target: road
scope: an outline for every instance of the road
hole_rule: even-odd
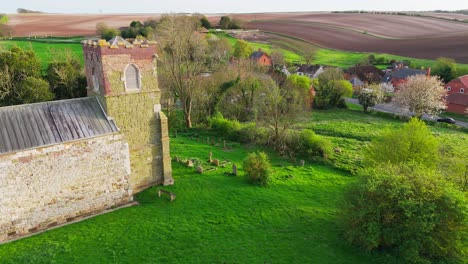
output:
[[[378,104],[373,107],[369,107],[369,109],[376,111],[390,113],[398,115],[409,116],[413,116],[413,114],[408,110],[400,107],[392,103],[387,103],[383,104]],[[431,116],[425,115],[422,117],[424,120],[435,121],[440,117],[436,116]],[[359,104],[358,99],[350,98],[345,98],[346,102],[355,104]],[[456,120],[456,125],[463,127],[468,128],[468,122],[464,122]]]

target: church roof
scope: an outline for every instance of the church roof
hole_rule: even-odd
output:
[[[118,129],[113,121],[106,114],[98,101],[95,97],[83,98],[14,106],[0,108],[0,154],[53,144],[57,144],[80,139],[89,138],[118,131]]]

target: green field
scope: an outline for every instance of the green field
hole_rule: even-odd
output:
[[[252,145],[245,146],[235,142],[227,142],[233,149],[225,151],[218,147],[199,142],[196,138],[206,139],[207,134],[195,131],[183,134],[179,132],[176,139],[172,133],[171,154],[184,159],[193,158],[205,164],[211,150],[214,158],[232,161],[240,167],[240,175],[236,177],[226,175],[230,170],[230,165],[201,175],[179,163],[172,164],[176,185],[164,188],[177,194],[176,200],[171,204],[166,197],[158,198],[156,191],[161,187],[153,187],[136,196],[139,206],[123,209],[0,246],[0,263],[401,263],[401,260],[384,253],[367,253],[349,245],[342,239],[338,208],[345,188],[357,179],[350,174],[334,167],[307,162],[305,167],[300,167],[269,152],[274,168],[272,184],[265,188],[257,187],[247,184],[242,171],[242,161],[248,153],[260,148]],[[349,109],[338,109],[327,111],[315,111],[304,117],[296,128],[311,128],[343,149],[342,153],[336,154],[333,160],[338,168],[347,170],[359,165],[362,147],[384,129],[401,127],[404,123],[399,120],[372,114],[364,114],[357,105]],[[430,127],[444,144],[452,144],[459,152],[468,150],[468,134],[445,126]],[[223,138],[215,136],[217,143]]]
[[[250,42],[253,47],[257,48],[256,44],[267,52],[273,48],[278,48],[281,50],[287,50],[294,54],[293,56],[285,54],[288,62],[303,63],[305,53],[310,52],[314,52],[313,64],[318,64],[334,66],[344,68],[348,68],[364,61],[370,54],[374,54],[377,57],[383,57],[386,61],[395,60],[397,61],[408,60],[412,62],[416,68],[424,68],[433,67],[435,63],[435,60],[423,59],[419,59],[395,55],[378,53],[374,53],[352,52],[328,49],[314,45],[314,44],[298,38],[295,38],[280,34],[276,34],[270,32],[265,34],[269,37],[268,44]],[[458,75],[463,75],[468,74],[468,64],[461,64],[457,64]],[[377,65],[384,69],[387,65]]]
[[[363,53],[334,50],[319,47],[313,44],[300,39],[278,34],[266,33],[269,37],[268,43],[248,42],[254,50],[261,49],[269,53],[276,49],[282,52],[287,63],[305,63],[304,55],[309,52],[314,52],[313,64],[318,64],[334,66],[344,68],[348,68],[364,61],[370,54],[374,54],[377,57],[384,57],[386,61],[394,60],[398,61],[405,60],[410,60],[418,68],[424,68],[433,67],[435,60],[418,59],[387,54],[368,53]],[[82,47],[79,42],[84,38],[80,37],[50,37],[31,40],[24,38],[18,38],[14,40],[0,40],[0,50],[9,48],[16,46],[27,49],[33,49],[37,54],[41,61],[43,69],[47,68],[49,63],[53,57],[53,50],[59,50],[68,49],[83,63]],[[468,74],[468,64],[457,64],[458,71],[458,75],[463,75]],[[237,42],[237,39],[226,33],[216,33],[216,35],[228,39],[232,46]],[[385,68],[387,65],[376,65],[381,68]]]
[[[79,42],[79,38],[66,38],[62,39],[55,38],[51,39],[40,39],[32,41],[26,39],[14,40],[0,40],[0,50],[5,49],[9,49],[16,46],[25,49],[30,49],[34,50],[41,62],[42,68],[45,69],[47,68],[50,62],[54,57],[54,53],[57,51],[69,50],[75,57],[79,59],[82,64],[84,63],[82,48],[81,44]]]
[[[287,63],[292,63],[300,61],[303,61],[303,57],[297,53],[292,49],[283,47],[281,46],[264,43],[261,43],[248,41],[251,47],[255,50],[261,49],[267,53],[271,53],[272,51],[276,49],[283,53],[284,58]],[[237,43],[237,39],[226,33],[216,33],[217,36],[222,37],[228,39],[232,46],[233,46]]]

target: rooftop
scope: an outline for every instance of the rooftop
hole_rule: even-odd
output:
[[[89,138],[118,131],[118,129],[113,121],[108,117],[95,97],[74,99],[4,107],[0,107],[0,154],[37,147],[67,142],[80,139]]]

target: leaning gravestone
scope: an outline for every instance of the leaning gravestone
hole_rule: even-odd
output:
[[[214,166],[219,166],[220,165],[220,161],[218,159],[214,159],[212,162],[212,164],[216,165]]]

